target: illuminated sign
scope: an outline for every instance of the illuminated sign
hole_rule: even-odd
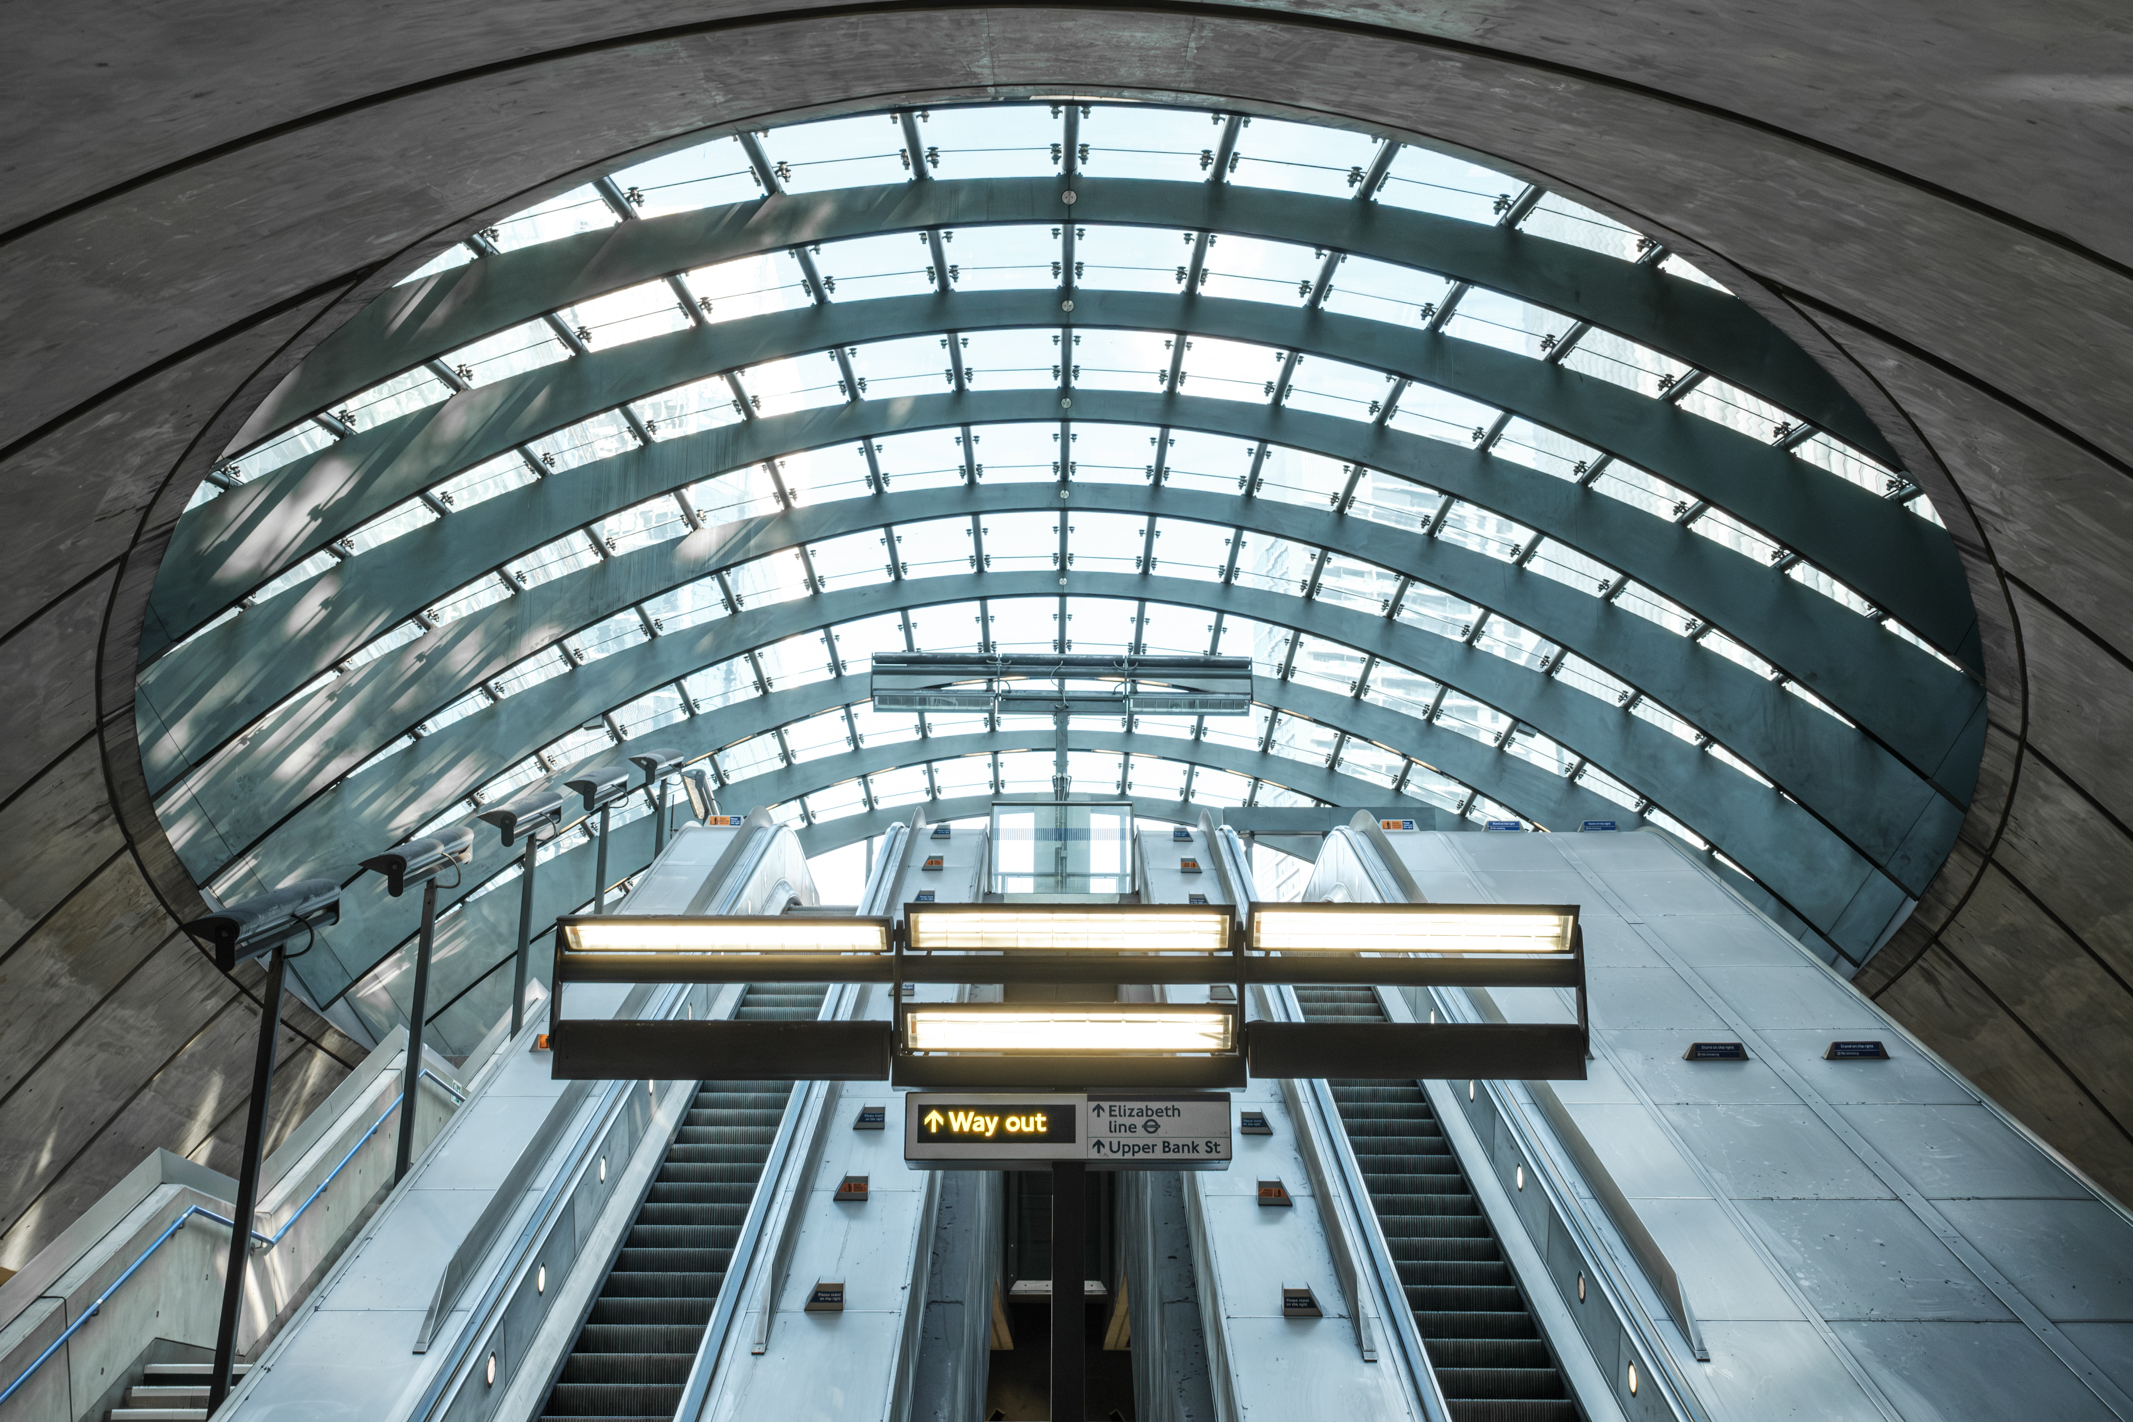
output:
[[[1412,832],[1416,830],[1416,821],[1412,819],[1381,819],[1379,823],[1382,830],[1392,832]]]
[[[1876,1040],[1832,1041],[1824,1055],[1825,1060],[1889,1060],[1889,1054],[1883,1042]]]
[[[743,822],[744,817],[728,815],[711,815],[703,818],[702,823],[708,827],[739,827]]]
[[[1232,1156],[1233,1126],[1229,1094],[1221,1092],[1096,1091],[1024,1093],[914,1093],[905,1099],[905,1162],[919,1168],[1030,1168],[1055,1160],[1080,1160],[1097,1169],[1224,1169]]]
[[[1187,857],[1180,860],[1179,871],[1184,874],[1198,874],[1203,871],[1197,858]]]
[[[1518,832],[1524,829],[1523,822],[1518,820],[1490,820],[1485,822],[1485,830],[1492,832]]]
[[[1584,820],[1581,828],[1585,832],[1613,832],[1618,830],[1618,822],[1614,820]]]
[[[944,866],[944,856],[930,856],[924,859],[922,866],[922,871],[941,871]]]
[[[1683,1059],[1689,1061],[1746,1061],[1748,1057],[1743,1045],[1738,1042],[1693,1042],[1683,1054]]]

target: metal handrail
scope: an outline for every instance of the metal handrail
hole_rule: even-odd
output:
[[[200,1216],[234,1230],[236,1222],[201,1205],[193,1205],[184,1210],[37,1358],[0,1393],[0,1403],[4,1403],[27,1382],[32,1375],[86,1325],[132,1276],[193,1217]],[[396,1093],[390,1106],[373,1123],[287,1219],[272,1235],[261,1234],[256,1228],[249,1230],[254,1249],[276,1247],[299,1219],[399,1108],[400,1098]],[[455,1098],[455,1103],[463,1104],[466,1098],[455,1086],[425,1066],[419,1072]]]

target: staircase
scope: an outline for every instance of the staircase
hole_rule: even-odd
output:
[[[1483,1214],[1419,1086],[1411,1082],[1335,1081],[1329,1084],[1453,1422],[1576,1422],[1580,1416]],[[1359,987],[1296,987],[1295,993],[1307,1021],[1378,1022],[1386,1020],[1372,989]]]
[[[541,1413],[542,1419],[672,1420],[765,1161],[790,1096],[791,1082],[703,1082]],[[748,987],[735,1018],[745,1021],[812,1020],[820,1014],[824,986],[767,984]]]
[[[122,1405],[106,1410],[107,1422],[206,1422],[211,1363],[154,1363],[145,1367],[143,1384],[126,1389]],[[239,1377],[249,1370],[249,1364],[237,1363],[233,1372]]]

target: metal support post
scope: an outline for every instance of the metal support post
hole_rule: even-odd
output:
[[[600,826],[596,851],[596,874],[594,914],[605,915],[605,888],[608,869],[608,845],[611,807],[603,805],[600,811]]]
[[[654,833],[654,860],[662,853],[665,846],[668,830],[668,781],[662,777],[658,783],[655,796],[656,814]]]
[[[517,949],[515,960],[510,1032],[514,1040],[523,1026],[524,1006],[529,963],[531,929],[534,910],[535,876],[537,865],[537,834],[529,827],[526,837],[521,878],[522,882]]]
[[[1083,1283],[1086,1215],[1086,1163],[1056,1159],[1052,1164],[1052,1182],[1050,1416],[1056,1422],[1081,1422],[1085,1415],[1086,1315]]]
[[[237,1332],[241,1314],[251,1242],[251,1223],[257,1200],[268,1103],[276,1056],[280,1008],[284,978],[284,949],[278,946],[273,950],[262,996],[260,1030],[239,1175],[223,1301],[209,1383],[208,1413],[212,1414],[226,1398],[232,1386]]]
[[[408,1172],[412,1159],[417,1090],[421,1072],[427,989],[434,937],[437,884],[433,877],[424,881],[422,909],[412,1001],[409,1020],[406,1064],[403,1069],[394,1179],[396,1185]]]

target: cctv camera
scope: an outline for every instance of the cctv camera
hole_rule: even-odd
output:
[[[535,836],[559,826],[566,802],[561,794],[552,790],[543,790],[500,806],[479,812],[478,818],[501,830],[503,846],[510,847],[521,834]]]
[[[302,880],[183,924],[183,932],[212,951],[217,967],[228,973],[241,961],[259,957],[314,926],[338,924],[341,888],[337,881],[323,878]]]
[[[471,855],[474,833],[470,826],[461,825],[432,836],[412,840],[385,853],[363,860],[362,867],[386,875],[389,895],[399,898],[407,885],[431,878],[446,868],[465,864]]]

